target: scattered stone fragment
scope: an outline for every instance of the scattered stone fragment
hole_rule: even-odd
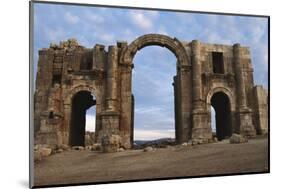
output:
[[[37,162],[41,161],[42,160],[42,156],[40,152],[38,151],[34,151],[34,161]]]
[[[51,155],[52,151],[52,149],[51,148],[43,147],[41,148],[38,149],[38,150],[42,156],[42,157],[46,157]]]
[[[86,149],[82,146],[73,146],[72,149],[75,150],[83,150]]]
[[[59,149],[55,152],[59,153],[62,153],[64,150],[60,148],[61,149]]]
[[[63,150],[65,150],[65,151],[70,149],[71,148],[67,145],[63,144],[59,147]]]
[[[145,152],[150,152],[154,150],[152,147],[149,146],[145,148],[142,150]]]
[[[185,142],[180,145],[187,147],[191,147],[193,144],[193,142],[191,141],[187,142]]]
[[[170,150],[174,150],[176,148],[172,147],[174,146],[168,145],[165,147]]]
[[[92,145],[92,149],[90,150],[94,151],[98,151],[102,150],[101,145],[100,143],[96,143]]]
[[[116,151],[118,152],[122,152],[126,150],[124,148],[120,148]]]
[[[93,147],[91,146],[86,146],[85,149],[88,150],[92,150]]]
[[[187,146],[187,142],[185,142],[180,145],[184,146]]]
[[[229,142],[229,143],[236,144],[240,143],[244,143],[248,142],[248,139],[241,135],[237,134],[234,134],[230,137]]]

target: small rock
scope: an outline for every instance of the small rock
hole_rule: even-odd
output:
[[[67,145],[63,144],[59,147],[63,150],[69,150],[71,148]]]
[[[192,145],[197,145],[206,143],[204,141],[204,139],[200,138],[198,139],[193,139],[192,141]]]
[[[170,150],[174,150],[174,147],[170,145],[167,145],[166,148]]]
[[[64,150],[60,148],[61,149],[59,149],[55,152],[59,153],[62,153]]]
[[[143,149],[145,150],[142,151],[146,152],[149,152],[155,150],[151,147],[149,146]]]
[[[34,147],[35,152],[36,151],[40,149],[41,148],[52,148],[52,147],[46,144],[36,144]]]
[[[86,146],[85,149],[88,150],[92,150],[93,147],[91,146]]]
[[[34,161],[37,162],[41,161],[42,160],[42,156],[40,152],[38,151],[34,151]]]
[[[230,137],[229,142],[229,143],[233,144],[244,143],[248,142],[247,138],[243,137],[242,135],[236,134],[235,133]]]
[[[213,140],[214,142],[218,142],[218,141],[217,137],[214,137]]]
[[[116,151],[118,152],[122,152],[126,150],[124,148],[120,148]]]
[[[52,151],[52,149],[51,148],[43,147],[41,149],[40,147],[38,151],[40,152],[40,153],[42,157],[46,157],[51,155]]]
[[[73,146],[72,149],[75,150],[83,150],[86,149],[82,146]]]
[[[33,149],[34,151],[38,151],[39,149],[38,145],[35,145]]]
[[[96,143],[92,145],[92,149],[90,150],[95,151],[100,151],[102,149],[101,144],[97,143]]]
[[[185,142],[180,145],[184,146],[187,146],[187,142]]]

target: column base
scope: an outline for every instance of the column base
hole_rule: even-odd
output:
[[[118,113],[114,111],[107,111],[100,114],[102,123],[101,126],[101,130],[100,130],[98,135],[98,139],[100,142],[101,143],[103,152],[117,152],[117,151],[121,145],[121,138],[119,132],[119,113]]]
[[[40,126],[39,130],[35,133],[34,134],[34,144],[37,145],[37,144],[42,145],[47,145],[54,149],[55,149],[62,144],[62,138],[61,133],[59,130],[60,127],[62,123],[62,119],[55,114],[56,118],[52,119],[49,119],[48,117],[48,113],[45,112],[44,115],[41,116],[40,121]]]
[[[46,145],[53,149],[56,149],[58,146],[58,135],[56,131],[49,132],[45,132],[39,131],[35,134],[35,138],[34,143],[36,145]]]
[[[238,112],[240,124],[240,134],[241,134],[247,137],[252,137],[256,136],[256,131],[253,124],[252,119],[252,113],[251,109],[247,108],[243,108],[242,110],[241,108],[239,112]]]
[[[208,113],[204,110],[200,109],[196,109],[198,110],[193,111],[192,116],[193,125],[192,132],[192,143],[195,144],[199,144],[208,143],[212,141],[212,131],[208,124]]]

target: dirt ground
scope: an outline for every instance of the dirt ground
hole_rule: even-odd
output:
[[[174,177],[191,176],[253,172],[264,172],[268,171],[268,142],[267,138],[250,139],[248,143],[240,144],[230,144],[226,141],[221,142],[190,147],[179,145],[168,148],[160,148],[150,152],[144,152],[141,150],[130,150],[122,152],[112,153],[102,153],[85,150],[79,151],[66,151],[46,158],[40,162],[35,164],[35,186],[55,184],[69,184],[93,182],[115,181],[141,179],[145,179]]]

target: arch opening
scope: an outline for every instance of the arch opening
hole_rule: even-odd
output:
[[[96,101],[90,91],[79,91],[74,95],[72,99],[71,114],[71,122],[69,130],[69,145],[72,146],[85,146],[86,123],[86,120],[87,110],[96,105]]]
[[[120,58],[122,62],[131,64],[136,53],[141,49],[148,46],[157,46],[164,47],[170,50],[176,57],[177,58],[180,65],[189,66],[191,66],[190,62],[188,61],[188,57],[186,53],[185,49],[181,42],[176,38],[172,38],[168,36],[161,34],[148,34],[141,36],[134,40],[126,49],[122,54],[121,58]]]
[[[145,140],[170,139],[175,140],[175,123],[174,98],[173,78],[176,73],[176,64],[177,58],[174,52],[167,48],[163,48],[155,43],[147,44],[138,50],[134,59],[134,67],[132,76],[132,90],[134,102],[133,117],[134,121],[133,132],[133,140]]]
[[[213,107],[214,111],[211,119],[215,118],[215,120],[211,122],[212,126],[212,130],[216,133],[216,136],[219,141],[230,137],[232,135],[231,116],[230,118],[231,112],[230,105],[230,101],[228,97],[225,93],[221,92],[217,92],[215,93],[214,93],[211,99],[211,106]],[[212,124],[216,123],[215,124],[215,125]],[[215,116],[214,114],[215,112]]]

